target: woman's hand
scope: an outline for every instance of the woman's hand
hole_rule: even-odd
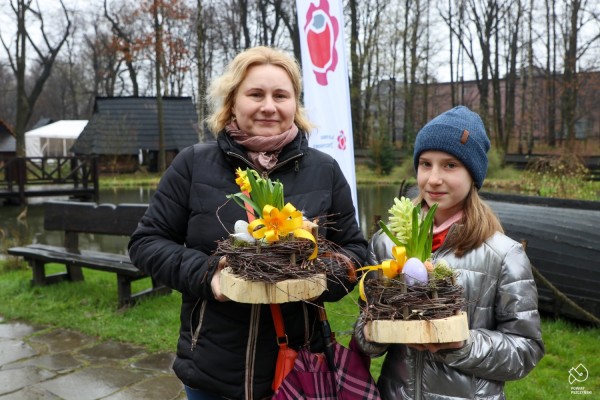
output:
[[[426,350],[432,353],[435,353],[441,350],[455,350],[464,347],[466,341],[459,341],[461,342],[439,343],[412,344],[407,344],[408,347],[421,351],[425,351]]]
[[[222,302],[227,301],[230,299],[221,292],[220,282],[221,270],[227,266],[227,262],[226,257],[221,257],[217,266],[217,268],[212,278],[211,282],[211,286],[214,297],[217,301],[221,301]]]

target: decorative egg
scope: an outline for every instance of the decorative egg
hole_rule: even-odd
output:
[[[407,260],[403,267],[402,272],[404,275],[405,283],[410,286],[421,284],[426,284],[428,281],[428,275],[427,270],[423,262],[414,257]]]
[[[253,244],[255,243],[255,239],[247,232],[241,232],[239,233],[235,233],[230,235],[235,241],[239,241],[244,242],[249,244]]]
[[[239,233],[248,233],[248,227],[249,223],[247,221],[241,220],[237,220],[234,226],[234,231],[236,234]]]
[[[256,241],[252,235],[248,231],[248,227],[249,223],[244,220],[238,220],[234,225],[234,234],[230,234],[235,240],[243,242],[250,244],[254,244]]]

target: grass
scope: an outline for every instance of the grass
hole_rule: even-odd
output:
[[[71,329],[106,340],[111,339],[141,345],[153,352],[174,352],[178,335],[180,293],[146,299],[136,306],[125,310],[116,310],[117,298],[116,281],[114,275],[92,270],[84,270],[85,282],[61,283],[45,287],[30,287],[31,271],[27,268],[4,271],[0,276],[0,314],[7,320],[21,320],[30,323]],[[545,318],[542,327],[547,353],[538,366],[525,379],[507,383],[506,392],[508,399],[540,399],[571,398],[571,386],[580,386],[596,395],[600,392],[600,362],[597,356],[597,350],[600,328],[578,325],[564,320]],[[351,335],[353,323],[358,315],[357,296],[355,292],[338,302],[327,305],[329,319],[340,343],[347,345]],[[583,363],[589,372],[589,378],[584,382],[572,385],[568,382],[569,370]],[[383,358],[375,358],[372,363],[371,370],[374,376],[378,376]],[[148,286],[149,282],[136,282],[134,291]],[[61,267],[52,265],[50,271],[57,272]]]
[[[117,299],[116,276],[99,271],[84,269],[85,280],[81,282],[65,282],[43,287],[30,287],[31,270],[23,269],[4,271],[0,277],[0,313],[6,320],[23,320],[35,324],[48,325],[71,329],[102,338],[134,343],[145,346],[151,351],[172,351],[175,347],[178,333],[180,294],[176,292],[168,296],[161,296],[153,298],[129,309],[117,310]],[[132,290],[137,291],[150,286],[149,279],[134,283]],[[52,274],[64,268],[54,265],[49,265],[47,270]]]

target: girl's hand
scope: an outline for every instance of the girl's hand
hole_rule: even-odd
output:
[[[227,266],[227,262],[226,257],[221,257],[217,266],[216,271],[212,278],[211,282],[211,286],[214,297],[216,300],[222,302],[230,300],[228,297],[222,294],[220,286],[220,280],[221,270]]]
[[[461,342],[439,343],[413,344],[407,344],[408,347],[421,351],[428,351],[432,353],[435,353],[441,350],[455,350],[464,347],[466,341],[459,341]]]

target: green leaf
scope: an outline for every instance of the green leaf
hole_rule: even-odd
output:
[[[245,209],[246,208],[245,204],[247,203],[248,204],[253,208],[254,212],[254,216],[258,218],[262,218],[261,214],[263,210],[260,210],[255,202],[244,194],[242,193],[238,193],[234,194],[228,195],[226,197],[230,199],[232,199],[241,207]]]
[[[255,211],[255,216],[259,218],[263,217],[262,213],[265,205],[270,205],[281,210],[284,206],[284,200],[283,185],[279,181],[273,182],[267,178],[262,178],[254,169],[246,169],[248,182],[251,188],[249,197],[242,193],[238,193],[226,196],[234,200],[239,205],[245,209],[245,203],[250,204]]]
[[[401,243],[396,237],[390,230],[386,224],[382,221],[380,219],[379,224],[379,225],[385,234],[398,246],[403,246],[403,244],[406,248],[406,244]]]

